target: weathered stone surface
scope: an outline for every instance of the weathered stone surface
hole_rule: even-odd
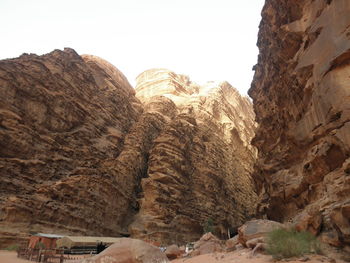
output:
[[[168,100],[169,105],[176,105],[177,112],[167,119],[167,123],[154,142],[153,146],[149,153],[148,166],[147,172],[142,180],[142,195],[140,201],[140,210],[129,228],[131,234],[135,237],[153,240],[162,240],[169,244],[178,243],[184,243],[198,239],[203,234],[203,226],[210,217],[214,220],[214,233],[226,237],[228,228],[236,228],[254,213],[256,198],[250,175],[256,154],[255,149],[249,145],[250,140],[254,134],[255,125],[249,100],[240,96],[238,92],[226,82],[216,83],[211,83],[201,86],[191,82],[188,77],[176,74],[167,70],[157,69],[144,72],[137,78],[136,94],[145,104],[148,111],[152,112],[157,111],[157,105],[162,105],[162,101]]]
[[[344,243],[350,243],[349,205],[350,201],[350,179],[349,175],[350,151],[350,92],[349,85],[350,63],[350,2],[346,0],[332,1],[314,0],[290,1],[267,0],[263,9],[258,42],[260,52],[253,82],[249,94],[253,99],[256,118],[259,125],[253,144],[258,147],[259,153],[257,167],[254,177],[260,192],[259,212],[266,215],[269,219],[286,222],[309,207],[318,207],[321,214],[322,226],[323,231],[336,231],[340,240]],[[318,232],[318,225],[313,233]]]
[[[24,54],[19,58],[0,61],[0,210],[0,232],[7,232],[17,236],[19,231],[44,231],[66,233],[118,235],[126,230],[124,220],[133,209],[138,172],[128,172],[138,168],[137,160],[133,159],[128,164],[125,160],[132,138],[132,128],[142,111],[142,105],[134,96],[135,92],[126,79],[116,68],[100,58],[89,56],[80,56],[71,48],[63,51],[57,50],[42,56]]]
[[[283,224],[274,221],[259,219],[255,220],[252,220],[247,222],[238,229],[238,240],[242,245],[247,246],[248,246],[248,241],[253,240],[251,244],[255,244],[263,241],[262,240],[268,232],[269,232],[275,229],[282,228]]]
[[[127,238],[122,238],[99,254],[91,258],[84,259],[76,263],[141,263],[165,263],[169,262],[169,261],[165,254],[159,250],[159,248],[151,245],[143,241],[135,239]]]
[[[209,232],[205,234],[201,237],[199,241],[195,242],[194,246],[194,250],[189,254],[192,256],[196,256],[201,255],[218,252],[222,252],[226,250],[225,249],[224,242]]]
[[[307,231],[313,234],[313,235],[317,235],[318,234],[321,227],[322,219],[321,214],[317,206],[312,209],[309,208],[313,208],[310,206],[306,209],[300,213],[295,216],[292,221],[292,224],[294,228],[298,231]]]
[[[218,233],[227,233],[227,228],[234,228],[243,223],[255,210],[256,196],[250,175],[257,151],[248,143],[255,133],[254,115],[250,101],[242,97],[227,83],[210,83],[202,87],[190,81],[187,77],[167,71],[147,71],[167,79],[164,83],[148,79],[147,85],[141,80],[146,74],[140,75],[137,95],[142,101],[135,97],[135,91],[118,69],[101,59],[90,55],[80,56],[71,48],[63,51],[57,50],[42,56],[24,54],[19,58],[0,61],[0,237],[9,244],[18,238],[25,238],[29,231],[47,232],[60,234],[101,235],[115,236],[127,234],[129,229],[132,236],[147,239],[163,245],[196,240],[202,233],[203,225],[210,217],[214,219],[214,230]]]
[[[238,235],[237,235],[232,238],[228,239],[225,243],[226,246],[228,250],[234,250],[236,246],[237,245],[239,244]]]
[[[168,259],[173,260],[171,259],[175,259],[182,256],[185,252],[184,250],[180,249],[177,245],[173,244],[173,245],[168,246],[166,249],[165,253]]]

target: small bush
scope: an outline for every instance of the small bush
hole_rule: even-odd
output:
[[[19,245],[17,244],[13,244],[15,245],[11,245],[6,248],[6,250],[11,251],[16,251],[19,247]]]
[[[296,257],[311,253],[320,253],[320,245],[316,238],[312,234],[308,232],[298,232],[293,229],[289,230],[285,229],[276,229],[267,234],[267,253],[271,254],[275,258],[280,259],[285,258]]]

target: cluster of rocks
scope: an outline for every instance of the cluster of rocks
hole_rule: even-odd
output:
[[[266,246],[266,234],[275,229],[283,228],[287,226],[274,221],[264,220],[251,220],[240,227],[236,236],[227,240],[221,240],[211,233],[206,233],[196,242],[183,246],[171,245],[165,248],[160,248],[140,240],[127,238],[121,238],[114,244],[96,256],[79,261],[76,263],[101,263],[105,262],[116,263],[124,263],[141,262],[146,263],[153,262],[165,263],[177,259],[187,259],[207,254],[219,255],[223,258],[227,253],[236,252],[243,254],[248,254],[249,258],[258,257],[258,253],[264,253]],[[331,258],[323,257],[321,262],[335,262]],[[308,261],[309,257],[303,256],[299,261]]]

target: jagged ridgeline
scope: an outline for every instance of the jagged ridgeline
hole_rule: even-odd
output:
[[[225,234],[229,228],[233,231],[254,213],[257,199],[250,176],[256,156],[256,149],[250,145],[255,130],[254,115],[250,101],[225,82],[212,82],[201,86],[191,82],[189,78],[163,69],[155,69],[144,72],[137,78],[136,93],[121,72],[109,63],[97,57],[87,55],[79,56],[73,49],[57,50],[42,56],[24,54],[18,58],[0,61],[0,221],[1,245],[5,247],[32,232],[46,232],[64,234],[119,236],[128,236],[157,241],[163,244],[196,240],[201,236],[205,224],[210,219],[217,234]]]

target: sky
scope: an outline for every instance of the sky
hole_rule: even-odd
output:
[[[187,75],[194,81],[200,83],[208,81],[227,81],[243,94],[249,89],[253,74],[252,67],[256,64],[258,51],[256,46],[258,27],[262,15],[260,15],[264,0],[250,0],[244,1],[230,0],[71,0],[0,0],[0,59],[17,57],[24,53],[44,54],[56,49],[62,49],[67,46],[74,49],[80,54],[89,54],[98,56],[110,62],[125,74],[129,81],[134,87],[136,76],[147,69],[156,68],[167,68],[177,73]]]

